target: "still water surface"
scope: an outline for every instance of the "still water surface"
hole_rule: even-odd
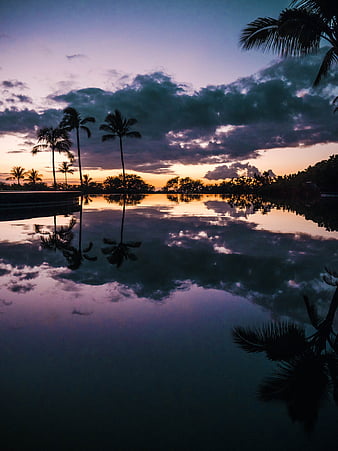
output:
[[[338,411],[331,395],[324,396],[309,421],[306,412],[298,415],[283,401],[262,402],[257,395],[260,384],[276,370],[276,363],[267,359],[264,354],[247,354],[234,343],[231,332],[235,326],[254,327],[280,320],[296,322],[312,333],[303,299],[304,294],[316,302],[319,312],[325,316],[335,289],[322,280],[325,265],[337,270],[338,232],[327,230],[301,215],[265,205],[253,206],[248,202],[229,202],[216,196],[206,196],[191,201],[163,195],[149,195],[141,199],[124,201],[116,197],[93,197],[84,202],[82,211],[68,211],[67,215],[45,215],[33,211],[0,222],[0,331],[1,443],[4,450],[48,449],[101,450],[303,450],[338,450]]]

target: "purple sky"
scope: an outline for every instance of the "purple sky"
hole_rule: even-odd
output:
[[[115,142],[102,143],[98,127],[108,112],[118,108],[124,115],[138,119],[136,127],[144,138],[125,143],[127,169],[134,171],[158,186],[172,175],[187,175],[215,180],[228,176],[251,172],[257,168],[262,171],[272,169],[276,174],[301,169],[335,152],[337,119],[333,116],[331,102],[336,94],[337,78],[334,73],[316,90],[310,88],[321,55],[302,60],[280,61],[259,52],[242,52],[237,44],[240,31],[250,21],[259,16],[275,16],[288,5],[288,1],[190,0],[156,2],[148,0],[87,1],[83,0],[53,2],[14,0],[0,5],[1,28],[0,39],[0,152],[2,156],[0,175],[3,180],[13,165],[20,165],[28,169],[33,167],[43,172],[46,180],[50,179],[50,155],[42,154],[32,157],[30,153],[39,127],[57,125],[65,105],[75,106],[84,116],[93,114],[97,119],[97,126],[92,127],[93,135],[89,141],[83,136],[83,171],[98,179],[120,171],[119,153]],[[66,158],[59,156],[59,163]]]

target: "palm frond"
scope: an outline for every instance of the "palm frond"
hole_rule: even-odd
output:
[[[333,18],[338,16],[338,6],[336,2],[331,0],[293,0],[290,5],[292,7],[294,6],[298,8],[305,8],[312,12],[322,16],[329,23]]]
[[[88,138],[92,137],[91,136],[91,132],[89,128],[85,126],[81,125],[80,128],[86,132]]]
[[[328,50],[328,51],[325,55],[315,80],[313,84],[314,86],[318,86],[323,77],[325,77],[328,73],[333,64],[338,62],[338,57],[337,50],[336,48],[332,48]]]
[[[113,131],[113,130],[110,125],[106,124],[101,124],[99,128],[99,130],[100,130],[112,133]]]
[[[142,242],[138,241],[129,241],[125,243],[128,247],[135,248],[139,248],[141,246]]]
[[[142,137],[140,133],[136,131],[131,131],[124,134],[128,137],[135,138],[140,138]]]
[[[297,421],[303,424],[306,430],[310,431],[313,429],[321,402],[327,392],[329,385],[329,377],[325,358],[322,356],[318,356],[311,352],[309,352],[291,361],[278,365],[277,371],[260,385],[258,392],[259,399],[263,401],[284,401],[288,408],[289,415],[293,421]]]
[[[110,135],[103,135],[102,138],[102,142],[104,142],[108,140],[113,140],[118,136],[116,135],[108,134]]]
[[[312,325],[315,329],[318,329],[320,324],[323,320],[318,314],[316,306],[309,300],[308,296],[305,295],[303,296],[307,311],[310,321]]]
[[[83,125],[89,122],[94,123],[96,122],[96,119],[93,117],[87,117],[81,120],[81,125]]]
[[[278,28],[279,24],[278,20],[270,17],[263,18],[261,17],[253,21],[248,24],[243,30],[240,37],[240,43],[241,47],[245,50],[249,50],[255,48],[261,48],[264,50],[269,50],[274,42],[278,36]]]
[[[138,122],[137,121],[135,118],[131,118],[126,121],[126,126],[129,127],[134,125]]]
[[[103,238],[103,242],[106,244],[109,244],[114,245],[118,243],[114,240],[109,239],[107,238]]]
[[[47,144],[39,144],[35,146],[34,146],[32,150],[32,154],[34,155],[41,151],[45,150],[49,147],[48,146]]]
[[[258,48],[266,51],[270,50],[282,56],[296,56],[305,55],[319,49],[320,41],[322,36],[326,29],[326,25],[320,17],[304,8],[289,8],[282,11],[278,19],[268,18],[259,18],[249,24],[242,32],[240,39],[240,44],[244,50],[249,50],[253,48]]]
[[[232,333],[234,342],[247,352],[251,353],[262,352],[266,352],[267,357],[271,360],[288,360],[303,352],[309,347],[305,337],[305,333],[304,329],[296,324],[287,322],[278,322],[265,324],[260,328],[252,328],[238,327],[234,328]]]
[[[94,243],[90,242],[87,247],[82,251],[86,253],[90,252],[91,248],[92,250],[93,244]]]

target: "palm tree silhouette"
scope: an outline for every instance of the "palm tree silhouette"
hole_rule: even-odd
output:
[[[124,187],[126,187],[125,169],[123,152],[123,148],[122,139],[125,137],[137,138],[141,138],[141,134],[137,131],[130,130],[130,127],[137,123],[137,120],[133,118],[127,119],[122,116],[120,111],[116,109],[114,114],[110,113],[106,116],[105,121],[107,123],[100,125],[100,130],[104,131],[108,133],[102,136],[102,140],[103,142],[114,139],[118,137],[119,139],[121,162],[122,166]]]
[[[42,174],[40,174],[37,170],[33,169],[32,169],[26,173],[27,177],[26,180],[31,184],[34,186],[35,186],[38,181],[42,181]]]
[[[72,164],[65,161],[63,161],[59,167],[58,171],[64,174],[65,178],[65,184],[67,189],[68,184],[67,183],[67,172],[68,174],[72,174],[74,173],[74,169],[71,168]]]
[[[123,233],[124,235],[124,230],[125,212],[127,200],[128,200],[126,195],[122,195],[122,206],[123,204],[120,232],[120,242],[106,238],[103,239],[103,242],[109,246],[101,249],[103,254],[108,255],[107,259],[110,264],[116,265],[117,268],[119,268],[125,260],[130,260],[134,261],[137,260],[137,256],[129,250],[132,248],[136,248],[140,247],[142,243],[139,241],[132,241],[124,242]]]
[[[53,232],[39,232],[43,235],[40,236],[41,245],[43,248],[56,251],[58,249],[63,249],[70,246],[70,244],[74,236],[73,232],[73,228],[76,223],[76,218],[72,217],[68,225],[64,226],[57,227],[56,216],[54,214],[53,223]]]
[[[93,244],[91,241],[86,248],[82,249],[82,234],[83,212],[83,196],[81,196],[80,210],[78,243],[77,247],[71,245],[71,241],[67,243],[63,248],[63,255],[67,260],[69,269],[74,270],[78,269],[81,265],[84,259],[88,261],[96,261],[98,257],[94,256],[89,256],[88,253],[92,250]]]
[[[55,170],[55,151],[58,151],[60,153],[65,153],[72,162],[74,157],[70,150],[71,144],[68,131],[60,128],[47,127],[39,130],[37,134],[38,144],[34,146],[32,151],[33,155],[34,155],[40,151],[43,151],[50,148],[52,152],[53,184],[55,190],[57,188]]]
[[[94,185],[94,183],[92,177],[91,178],[89,174],[84,174],[83,177],[83,187],[87,190],[88,190],[90,186]]]
[[[266,378],[260,386],[258,392],[259,399],[266,401],[280,400],[286,403],[289,415],[293,421],[298,421],[304,424],[305,429],[309,431],[313,429],[321,403],[327,393],[332,392],[334,400],[338,406],[338,335],[333,329],[333,324],[338,305],[338,273],[326,269],[329,274],[323,277],[325,282],[336,287],[326,317],[320,318],[315,305],[308,297],[304,296],[305,303],[310,321],[316,332],[310,336],[306,336],[304,327],[290,322],[282,322],[270,323],[258,328],[235,327],[232,332],[234,342],[248,353],[265,352],[268,359],[278,362],[277,369],[272,376]]]
[[[19,166],[15,166],[11,169],[10,173],[11,175],[5,179],[8,180],[17,180],[17,183],[19,187],[20,185],[20,180],[24,178],[26,174],[25,170],[23,167]]]
[[[283,10],[277,19],[266,17],[261,17],[249,23],[242,31],[240,39],[240,45],[245,50],[249,50],[253,48],[258,48],[264,51],[271,50],[279,55],[283,57],[290,56],[300,56],[309,54],[314,52],[318,52],[322,39],[331,46],[325,55],[313,84],[317,86],[323,77],[325,77],[330,69],[338,60],[338,6],[336,1],[324,0],[295,0],[290,3],[290,7]]]
[[[60,127],[65,129],[68,131],[76,130],[77,147],[78,155],[78,160],[80,179],[81,189],[83,184],[82,173],[81,157],[80,146],[80,129],[83,130],[87,133],[87,137],[90,138],[91,136],[91,132],[89,128],[85,124],[89,122],[93,123],[96,121],[94,117],[86,117],[82,119],[80,114],[75,108],[71,107],[67,107],[64,111],[64,116],[60,123]]]
[[[76,224],[76,219],[72,217],[68,225],[57,227],[56,220],[56,216],[54,216],[54,225],[53,232],[49,232],[45,233],[40,230],[36,233],[40,233],[40,239],[42,248],[55,251],[60,249],[67,261],[69,269],[75,270],[79,268],[84,258],[85,259],[91,261],[97,261],[97,256],[88,256],[88,252],[92,249],[93,244],[91,241],[87,247],[88,248],[82,249],[82,207],[83,201],[81,197],[80,212],[80,217],[78,241],[77,247],[73,246],[72,242],[74,238],[73,228]]]

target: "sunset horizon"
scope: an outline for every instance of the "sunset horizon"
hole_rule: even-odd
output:
[[[3,157],[0,168],[0,181],[5,182],[14,166],[38,170],[47,184],[53,180],[50,152],[31,155],[32,148],[37,144],[37,130],[43,127],[58,127],[65,107],[73,107],[83,116],[95,116],[96,123],[89,126],[92,132],[91,139],[81,134],[82,171],[98,182],[122,172],[117,142],[102,143],[102,133],[99,128],[107,114],[118,108],[125,117],[136,119],[135,129],[142,134],[141,140],[126,139],[124,146],[126,171],[138,175],[158,189],[174,176],[200,179],[205,183],[216,183],[226,178],[269,171],[279,176],[297,172],[336,153],[337,133],[332,101],[335,96],[337,77],[333,71],[314,89],[312,85],[313,77],[320,64],[324,49],[316,55],[281,60],[268,53],[240,51],[238,42],[241,29],[257,15],[272,15],[288,5],[288,1],[264,2],[250,5],[244,12],[230,2],[226,5],[217,1],[211,9],[205,1],[194,2],[193,21],[187,21],[186,14],[192,12],[192,2],[188,0],[178,3],[164,1],[155,12],[150,0],[144,1],[141,11],[135,1],[117,2],[111,7],[103,0],[94,5],[76,2],[73,9],[62,1],[48,19],[40,0],[33,5],[46,20],[36,20],[29,2],[17,2],[18,9],[2,5],[3,31],[0,36],[2,55],[1,71],[0,152]],[[76,157],[73,175],[69,174],[69,183],[77,184],[78,177]],[[64,155],[56,155],[56,167],[65,159]],[[77,156],[74,132],[71,137],[73,142],[72,151]],[[172,32],[177,23],[183,25],[179,33]],[[110,48],[113,54],[109,56],[110,41],[121,43]],[[137,49],[142,45],[148,50],[138,54]],[[36,25],[27,27],[26,16]],[[116,25],[112,28],[108,26],[109,18]],[[48,27],[54,21],[59,27]],[[120,47],[123,39],[124,53]]]

